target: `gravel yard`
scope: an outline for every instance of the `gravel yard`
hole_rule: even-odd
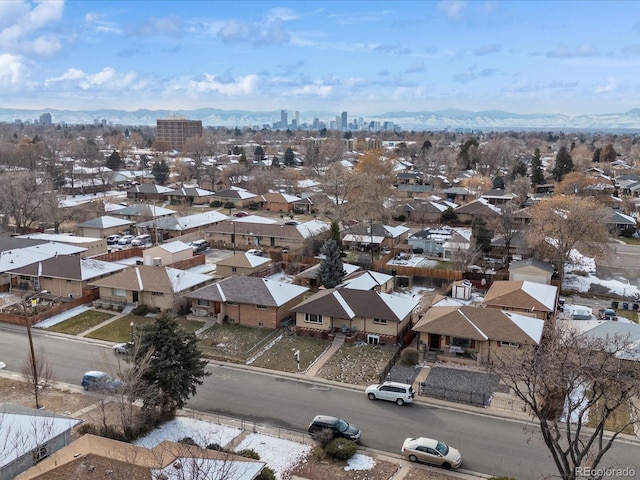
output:
[[[490,402],[491,397],[497,389],[499,383],[499,379],[496,375],[464,369],[434,366],[430,371],[425,381],[423,394],[427,396],[452,401],[480,406],[488,406]]]

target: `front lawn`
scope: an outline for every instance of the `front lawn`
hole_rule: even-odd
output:
[[[285,335],[280,340],[275,343],[267,350],[253,361],[251,365],[269,369],[294,373],[298,371],[298,367],[294,352],[299,351],[300,371],[305,371],[328,347],[330,343],[326,340],[321,340],[315,338]]]
[[[272,330],[251,327],[235,324],[217,324],[205,331],[200,337],[200,345],[204,356],[215,358],[222,358],[241,363],[247,360],[247,357],[251,349],[273,332]]]
[[[378,346],[359,343],[355,344],[344,344],[327,362],[318,372],[318,376],[331,380],[347,383],[361,385],[366,385],[379,383],[379,377],[396,352],[396,348]]]
[[[72,335],[77,335],[92,328],[114,316],[111,314],[94,310],[88,310],[79,314],[64,321],[49,327],[48,330],[60,333]]]
[[[142,317],[134,315],[126,315],[87,335],[87,337],[92,338],[109,341],[116,343],[126,342],[131,339],[131,321],[134,325],[134,330],[139,327],[153,321],[155,319],[148,317]]]

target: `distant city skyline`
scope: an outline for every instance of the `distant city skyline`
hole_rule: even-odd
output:
[[[341,111],[364,117],[392,112],[434,111],[443,109],[500,110],[522,114],[543,113],[573,115],[624,112],[640,106],[640,3],[631,1],[322,1],[146,1],[142,2],[98,1],[85,2],[1,0],[0,13],[0,108],[91,110],[116,109],[131,111],[141,109],[186,110],[202,108],[287,112],[288,125],[299,111],[334,111],[339,125],[344,125]]]

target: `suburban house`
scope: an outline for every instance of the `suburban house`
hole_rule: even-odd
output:
[[[489,191],[482,194],[480,198],[487,200],[491,205],[495,205],[499,206],[510,202],[517,198],[516,194],[507,192],[503,189],[493,189]]]
[[[512,262],[509,267],[509,280],[514,281],[524,280],[536,283],[540,283],[550,285],[555,269],[553,265],[540,259],[530,258],[529,259]]]
[[[473,306],[435,306],[430,308],[411,329],[418,335],[418,345],[447,354],[474,360],[478,363],[488,363],[501,348],[519,348],[525,344],[538,345],[541,339],[544,326],[544,320],[511,312]]]
[[[112,305],[131,305],[135,306],[143,304],[149,307],[164,310],[178,311],[189,303],[184,295],[214,281],[213,277],[205,274],[193,273],[168,267],[160,266],[137,265],[90,284],[99,288],[100,299],[93,303]]]
[[[191,240],[204,238],[206,232],[210,227],[228,219],[226,215],[222,214],[215,210],[179,217],[175,216],[159,218],[138,223],[135,226],[139,233],[147,233],[159,241],[185,236],[193,237]]]
[[[136,222],[139,222],[152,219],[158,219],[164,217],[176,215],[177,211],[145,203],[136,203],[136,204],[110,211],[111,215]]]
[[[559,292],[556,286],[538,283],[526,280],[519,280],[517,281],[495,281],[488,290],[482,302],[483,307],[519,313],[523,315],[532,316],[544,320],[550,319],[556,310]]]
[[[214,192],[212,199],[220,201],[225,208],[227,204],[232,204],[234,208],[242,208],[247,207],[253,203],[257,203],[259,200],[259,196],[250,192],[245,189],[237,187],[232,187],[230,188]]]
[[[222,452],[176,442],[164,441],[152,448],[131,444],[89,434],[85,434],[66,447],[59,450],[16,478],[16,480],[34,480],[71,479],[75,480],[122,479],[134,480],[200,478],[225,478],[231,480],[255,480],[266,465],[264,462],[234,455],[227,452]]]
[[[361,290],[342,287],[322,290],[292,309],[295,314],[297,334],[326,337],[331,333],[345,333],[352,339],[365,341],[370,344],[388,343],[393,344],[404,341],[412,326],[412,313],[419,303],[416,298],[379,292],[375,290]]]
[[[406,243],[408,236],[409,228],[402,226],[391,226],[378,223],[371,224],[364,222],[352,226],[347,229],[348,233],[341,239],[346,248],[363,251],[368,250],[373,246],[374,250],[384,247],[391,249],[398,245]]]
[[[301,302],[308,288],[300,286],[257,277],[245,276],[233,276],[186,294],[186,298],[190,299],[192,314],[199,317],[210,316],[216,317],[220,323],[224,321],[255,327],[261,327],[274,329],[280,326],[280,322],[290,316],[292,307]]]
[[[268,257],[242,252],[221,260],[216,263],[216,275],[223,278],[234,276],[255,275],[261,272],[269,271],[273,261]]]
[[[451,187],[444,190],[443,191],[449,201],[466,202],[468,198],[473,196],[473,193],[467,189],[463,187]]]
[[[40,240],[48,242],[54,242],[60,244],[65,244],[79,247],[84,249],[84,255],[91,256],[107,253],[106,238],[84,237],[68,234],[42,233],[32,233],[30,234],[18,236],[20,238]]]
[[[293,250],[301,248],[308,239],[319,238],[324,238],[329,229],[329,224],[316,220],[312,220],[296,225],[290,225],[278,223],[274,220],[258,216],[253,215],[241,218],[235,218],[231,221],[221,222],[208,229],[206,238],[210,244],[230,249],[235,248],[245,249],[266,247],[285,247]]]
[[[454,211],[458,216],[458,221],[465,223],[471,223],[474,217],[478,216],[484,219],[488,219],[497,217],[501,214],[501,210],[484,198],[480,198],[463,205],[462,205],[454,209]]]
[[[508,260],[523,260],[531,257],[533,250],[530,245],[523,230],[519,230],[514,232],[510,240],[508,252],[507,249],[505,240],[503,236],[497,236],[492,239],[491,244],[491,256],[495,258],[502,258],[505,264]]]
[[[2,448],[0,450],[0,480],[13,480],[19,475],[70,443],[72,428],[82,421],[65,417],[44,410],[34,409],[2,402],[0,406],[0,436]]]
[[[122,233],[129,230],[133,222],[112,216],[101,216],[82,223],[78,224],[78,234],[81,236],[97,238],[106,238],[111,235]]]
[[[453,228],[445,227],[436,227],[419,231],[408,237],[408,244],[413,248],[422,248],[425,255],[443,257],[445,243],[450,240],[454,232]]]
[[[188,244],[179,240],[169,242],[160,244],[156,246],[144,250],[143,255],[143,261],[144,265],[170,265],[180,261],[187,260],[193,256],[193,248]]]
[[[181,188],[169,191],[164,194],[172,203],[183,203],[199,205],[208,204],[214,199],[214,192],[197,187],[181,187]]]
[[[149,183],[145,183],[140,185],[136,185],[126,191],[127,198],[139,201],[165,201],[167,193],[172,191],[173,189],[163,186]]]
[[[9,291],[11,284],[11,280],[10,276],[7,272],[30,264],[60,255],[76,255],[86,252],[86,248],[70,245],[26,238],[10,237],[0,237],[0,291]]]
[[[364,290],[373,290],[384,293],[391,293],[394,289],[394,276],[369,270],[356,272],[348,278],[345,278],[341,286],[345,288]]]
[[[612,210],[611,212],[604,221],[607,226],[612,233],[617,234],[625,230],[637,229],[638,226],[635,218],[629,215],[627,215],[617,210]]]
[[[442,260],[451,260],[455,259],[459,252],[468,250],[471,244],[471,237],[472,233],[471,229],[456,228],[458,229],[453,229],[452,233],[449,239],[445,240],[442,246]]]
[[[294,276],[294,283],[301,285],[306,286],[315,291],[318,289],[317,276],[318,270],[321,263],[317,263]],[[344,280],[348,279],[357,272],[361,270],[361,266],[345,263],[343,263],[343,269],[345,272]]]
[[[298,197],[281,193],[272,192],[260,196],[258,201],[261,203],[262,209],[277,212],[290,212],[296,208],[296,203],[302,199]]]
[[[72,255],[60,255],[42,260],[8,271],[11,278],[11,284],[13,288],[38,292],[45,291],[55,296],[72,298],[84,296],[91,288],[89,282],[101,279],[116,272],[124,270],[127,266],[125,265]]]

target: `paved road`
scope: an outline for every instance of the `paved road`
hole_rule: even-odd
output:
[[[399,407],[392,403],[368,401],[360,389],[347,388],[304,377],[282,375],[256,369],[246,369],[223,364],[212,364],[207,368],[212,374],[198,390],[198,395],[189,402],[188,407],[212,413],[221,413],[303,432],[314,415],[320,413],[340,415],[362,428],[362,445],[385,451],[397,453],[405,437],[425,435],[438,437],[461,449],[464,456],[464,469],[510,476],[523,480],[537,480],[554,472],[553,464],[540,439],[524,432],[533,428],[525,424],[501,418],[426,405]],[[42,349],[54,367],[57,380],[78,385],[84,371],[99,367],[105,358],[114,358],[108,347],[97,345],[89,341],[57,336],[34,330],[35,349]],[[22,328],[2,325],[0,329],[0,361],[6,362],[8,371],[18,371],[27,354],[27,339]],[[633,465],[640,476],[640,464],[637,453],[639,446],[619,442],[608,456],[606,464]]]

